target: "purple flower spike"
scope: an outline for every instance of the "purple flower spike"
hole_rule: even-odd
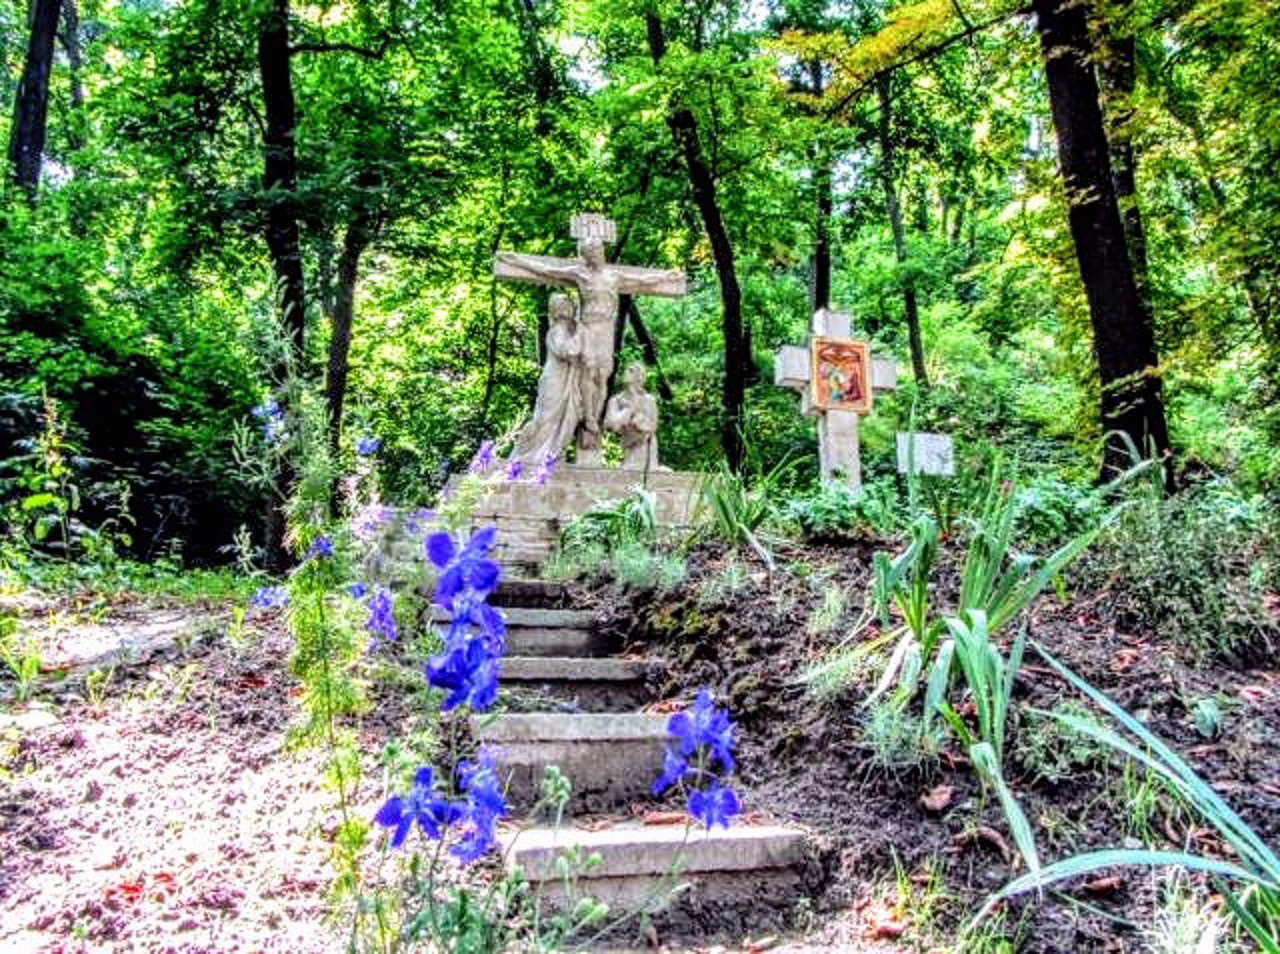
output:
[[[539,486],[544,485],[553,474],[557,460],[557,456],[553,454],[548,454],[534,475],[533,480]]]
[[[495,441],[488,439],[482,442],[470,465],[470,472],[474,474],[484,474],[490,470],[494,462]]]
[[[357,444],[356,451],[359,456],[370,456],[377,453],[381,445],[380,439],[373,437],[364,437]]]
[[[512,459],[509,463],[505,478],[509,482],[513,482],[519,479],[523,470],[523,462],[517,459]]]

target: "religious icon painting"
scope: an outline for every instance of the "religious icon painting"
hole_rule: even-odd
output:
[[[865,414],[870,413],[872,401],[870,348],[867,343],[840,339],[813,337],[811,341],[812,372],[811,377],[811,402],[814,407],[823,410],[845,410]]]

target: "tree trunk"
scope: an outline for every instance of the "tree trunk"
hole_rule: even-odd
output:
[[[1127,22],[1114,24],[1102,19],[1100,24],[1105,53],[1100,59],[1101,73],[1106,103],[1105,113],[1113,184],[1140,304],[1150,324],[1153,312],[1149,286],[1145,236],[1136,187],[1136,157],[1133,146],[1133,126],[1135,115],[1132,99],[1136,84],[1136,41]],[[1131,0],[1114,0],[1111,11],[1123,21],[1130,12]]]
[[[45,148],[49,86],[57,26],[61,12],[60,0],[33,0],[30,22],[31,29],[23,73],[18,86],[9,146],[9,156],[14,180],[34,200],[38,185],[42,158]]]
[[[1125,442],[1116,438],[1113,432],[1123,433],[1143,452],[1152,443],[1158,455],[1167,455],[1169,443],[1153,329],[1141,307],[1116,198],[1096,79],[1091,64],[1092,53],[1085,6],[1077,0],[1034,0],[1061,168],[1068,198],[1069,220],[1079,268],[1089,306],[1101,386],[1100,414],[1106,438],[1102,471],[1104,479],[1130,464]]]
[[[886,210],[892,230],[896,260],[901,267],[907,260],[907,248],[902,214],[895,181],[895,157],[896,151],[891,132],[891,118],[890,73],[880,74],[877,80],[880,113],[879,120],[879,136],[881,155],[880,176],[885,198]],[[912,278],[904,274],[902,281],[902,291],[913,373],[919,387],[927,391],[929,383],[925,364],[916,292]]]
[[[832,259],[830,234],[833,209],[832,165],[831,149],[821,140],[815,148],[813,175],[815,194],[814,248],[811,265],[812,290],[811,311],[830,308]],[[822,96],[823,88],[822,61],[815,60],[809,63],[810,91],[816,98]]]
[[[291,78],[288,21],[289,13],[288,0],[272,0],[271,8],[262,16],[258,41],[258,57],[266,123],[264,142],[264,198],[266,205],[266,241],[276,276],[282,326],[288,336],[294,359],[301,356],[305,330],[305,289],[296,200],[297,168],[295,146],[296,110]],[[277,376],[282,382],[288,369],[282,366],[277,369]]]
[[[646,363],[654,369],[659,396],[665,401],[671,401],[674,395],[662,369],[655,341],[644,323],[634,299],[629,297],[629,306],[626,310],[631,326],[642,349]]]
[[[331,332],[326,380],[326,396],[328,435],[330,451],[336,456],[340,444],[346,391],[349,373],[349,355],[353,329],[355,297],[361,257],[372,241],[376,230],[375,216],[361,210],[348,225],[344,235],[342,251],[338,260],[332,312]]]
[[[736,471],[741,468],[744,453],[743,434],[745,395],[745,370],[750,357],[746,350],[743,328],[741,290],[737,279],[733,251],[719,206],[714,178],[702,154],[695,116],[689,108],[673,103],[666,119],[676,145],[684,159],[695,203],[699,211],[713,252],[721,292],[724,356],[722,445],[730,468]],[[660,19],[652,10],[645,13],[650,53],[656,70],[660,68],[665,51],[665,40]]]
[[[62,0],[62,21],[63,25],[62,44],[66,53],[71,76],[71,130],[68,137],[72,150],[80,150],[84,144],[83,118],[82,109],[85,99],[85,92],[82,75],[83,69],[83,56],[80,42],[78,12],[75,0]]]
[[[288,0],[275,0],[260,20],[257,49],[265,116],[263,189],[266,209],[265,237],[275,273],[282,328],[286,337],[286,347],[273,372],[278,384],[283,385],[303,353],[305,326],[305,289],[296,201],[295,103],[291,78],[288,21]],[[277,573],[287,567],[290,557],[283,543],[286,528],[284,510],[297,478],[291,462],[283,462],[278,480],[283,498],[272,507],[267,521],[267,566]]]

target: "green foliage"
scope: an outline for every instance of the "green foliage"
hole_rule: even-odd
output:
[[[859,538],[864,535],[880,536],[895,530],[898,522],[896,492],[891,483],[884,481],[867,482],[859,493],[839,482],[821,482],[809,493],[789,498],[783,509],[784,516],[795,521],[807,542],[835,541]]]
[[[14,681],[14,691],[17,701],[24,702],[31,698],[37,685],[41,666],[41,658],[38,642],[33,638],[20,636],[12,622],[7,617],[0,621],[0,660],[8,670]]]
[[[611,578],[625,585],[642,590],[670,588],[684,578],[685,562],[681,554],[664,546],[659,538],[656,514],[656,496],[645,488],[637,488],[631,495],[613,503],[599,505],[568,522],[562,533],[559,547],[544,564],[541,574],[548,579]]]
[[[1069,715],[1076,719],[1090,719],[1089,711],[1076,700],[1065,700],[1046,712],[1026,708],[1021,714],[1012,754],[1021,767],[1038,781],[1053,785],[1078,777],[1083,773],[1094,772],[1107,761],[1108,751],[1092,738],[1074,730],[1058,715]]]
[[[1093,586],[1107,589],[1128,623],[1159,632],[1201,659],[1238,657],[1273,641],[1278,626],[1263,602],[1280,556],[1262,517],[1268,507],[1261,500],[1240,498],[1219,482],[1190,488],[1171,498],[1139,494],[1101,536],[1097,549],[1085,564],[1085,579]]]

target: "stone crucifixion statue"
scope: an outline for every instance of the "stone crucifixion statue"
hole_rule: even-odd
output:
[[[571,234],[578,241],[579,258],[567,259],[499,251],[495,259],[495,275],[500,279],[576,288],[580,302],[581,367],[579,386],[581,418],[577,432],[578,464],[598,467],[601,461],[600,425],[614,362],[614,342],[620,294],[682,297],[688,289],[684,272],[661,270],[607,263],[603,247],[616,239],[616,223],[598,214],[576,215],[571,224]]]

